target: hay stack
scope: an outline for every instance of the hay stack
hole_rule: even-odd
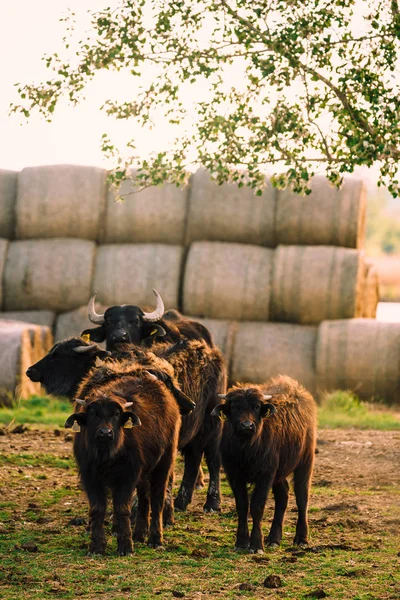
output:
[[[317,324],[324,320],[332,319],[357,317],[361,315],[363,262],[363,256],[359,251],[350,249],[324,246],[279,246],[275,252],[272,299],[272,320],[306,324]]]
[[[24,310],[37,309],[52,310],[58,312],[73,309],[87,302],[92,288],[91,284],[95,246],[93,242],[78,240],[55,239],[50,240],[15,241],[10,243],[4,274],[4,307],[8,310]]]
[[[183,307],[185,314],[189,314],[206,317],[237,320],[269,320],[272,266],[274,251],[269,249],[251,245],[213,242],[195,242],[190,248],[185,268],[183,294]]]
[[[362,312],[360,316],[366,318],[375,318],[380,295],[379,292],[379,275],[374,263],[367,259],[364,264],[364,275],[362,289]]]
[[[277,201],[276,222],[276,244],[333,245],[359,249],[363,245],[365,230],[366,190],[361,180],[346,178],[340,190],[332,187],[325,177],[314,177],[311,183],[312,194],[308,196],[302,196],[295,194],[289,190],[279,192]]]
[[[0,237],[8,238],[10,239],[14,236],[15,220],[15,204],[17,189],[17,181],[18,173],[14,171],[0,169]]]
[[[41,392],[40,384],[31,382],[24,374],[28,367],[42,358],[52,346],[52,337],[51,330],[47,327],[36,326],[28,323],[5,321],[0,321],[0,403],[10,404],[14,396],[25,399],[32,394],[37,394]]]
[[[54,312],[50,311],[46,311],[18,311],[0,312],[0,320],[11,321],[15,321],[39,325],[46,326],[51,329],[54,324],[56,316]]]
[[[99,247],[96,256],[93,289],[98,291],[98,300],[105,305],[109,306],[119,304],[137,304],[141,306],[154,307],[155,303],[152,288],[156,289],[162,296],[166,309],[178,307],[178,297],[183,248],[179,246],[156,244],[131,244],[119,245],[104,245]]]
[[[2,306],[3,302],[4,275],[4,270],[7,256],[8,246],[8,240],[4,239],[0,239],[0,307]]]
[[[153,187],[137,192],[130,179],[123,182],[120,192],[126,199],[122,202],[116,202],[114,193],[111,189],[108,194],[104,234],[100,240],[104,243],[157,243],[182,244],[184,239],[184,228],[187,208],[188,188],[182,190],[171,184],[167,184],[160,187]]]
[[[314,361],[317,332],[317,327],[275,323],[261,324],[244,322],[239,324],[234,347],[231,374],[232,381],[259,383],[264,382],[270,377],[282,374],[287,375],[297,380],[313,393],[315,386],[315,376]]]
[[[350,320],[326,321],[319,326],[316,354],[316,370],[319,390],[347,389],[352,390],[362,398],[370,399],[375,397],[391,402],[400,402],[400,323],[379,322],[373,319],[352,319]]]
[[[253,190],[247,187],[238,188],[237,184],[224,184],[219,186],[211,180],[207,171],[200,168],[191,178],[186,244],[198,240],[221,241],[247,243],[269,246],[274,246],[274,226],[275,192],[271,185],[266,188],[261,196],[256,196]]]
[[[39,238],[72,237],[93,240],[97,239],[104,216],[106,197],[106,171],[102,168],[71,165],[56,165],[24,168],[19,175],[16,216],[16,238]]]
[[[228,368],[231,360],[237,327],[237,322],[213,319],[202,319],[195,317],[187,317],[200,322],[210,331],[213,341],[223,354]]]
[[[61,314],[57,318],[54,338],[56,343],[69,337],[78,336],[84,329],[97,326],[88,320],[87,313],[87,304],[75,310]],[[96,311],[103,314],[107,307],[96,303]]]

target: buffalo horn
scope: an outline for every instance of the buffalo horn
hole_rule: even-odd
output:
[[[133,402],[126,402],[124,406],[124,408],[127,408],[132,406],[133,404]]]
[[[76,400],[75,398],[75,402],[80,405],[85,406],[86,402],[85,400],[77,398]]]
[[[227,394],[218,394],[218,397],[222,399],[226,399]]]
[[[91,322],[97,324],[103,324],[104,322],[104,314],[100,314],[96,313],[95,306],[95,301],[96,293],[98,292],[94,292],[91,297],[88,303],[88,317]]]
[[[153,288],[153,292],[156,297],[157,303],[156,308],[153,312],[149,313],[144,312],[143,317],[144,320],[150,322],[154,322],[162,318],[162,317],[164,313],[164,304],[162,299],[158,292],[154,289]]]
[[[92,344],[79,346],[73,348],[73,351],[80,354],[83,353],[87,353],[96,348],[97,348],[97,344],[95,343]]]
[[[263,398],[264,400],[268,400],[272,398],[272,395],[263,395]]]

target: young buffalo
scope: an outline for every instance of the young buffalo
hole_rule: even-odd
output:
[[[99,369],[93,369],[96,382],[91,381],[90,372],[79,390],[78,411],[67,419],[65,427],[80,428],[74,440],[74,452],[80,474],[90,505],[91,536],[90,553],[104,554],[106,546],[104,523],[107,500],[107,489],[111,489],[114,514],[114,526],[117,536],[117,551],[119,555],[131,554],[133,550],[130,516],[134,489],[138,494],[138,510],[133,538],[138,541],[144,541],[148,533],[148,544],[155,548],[161,546],[163,542],[161,517],[168,481],[172,473],[177,447],[180,424],[180,416],[178,406],[167,387],[154,376],[141,368],[137,368],[136,372],[111,379],[107,376],[99,384]],[[151,508],[151,520],[149,529],[150,504]]]
[[[235,497],[238,519],[238,524],[235,549],[248,549],[252,553],[263,553],[263,543],[261,523],[268,494],[271,486],[275,497],[275,510],[272,525],[266,541],[268,546],[280,545],[284,515],[287,507],[289,486],[286,478],[293,473],[298,516],[294,545],[306,544],[308,532],[307,509],[314,457],[316,433],[316,408],[312,396],[299,384],[288,377],[278,376],[261,385],[241,384],[229,389],[226,395],[220,396],[226,400],[212,411],[214,416],[225,417],[220,447],[223,465]],[[247,523],[249,506],[247,484],[254,484],[250,505],[250,512],[254,522],[250,537]]]

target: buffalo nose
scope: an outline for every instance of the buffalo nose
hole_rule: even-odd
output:
[[[113,437],[113,430],[107,427],[102,427],[98,429],[97,433],[97,437],[100,439],[112,439]]]
[[[31,367],[29,367],[26,372],[27,377],[31,379],[31,381],[35,382],[39,382],[40,381],[40,377],[36,370]]]
[[[255,426],[253,422],[251,421],[243,421],[241,424],[241,430],[244,431],[248,432],[252,432],[255,430]]]
[[[111,338],[113,342],[129,341],[128,333],[126,332],[118,332],[116,333],[111,334]]]

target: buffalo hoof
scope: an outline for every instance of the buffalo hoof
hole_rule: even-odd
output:
[[[220,512],[221,508],[219,502],[214,499],[207,499],[206,503],[204,504],[203,509],[205,513],[213,513]]]
[[[264,550],[263,549],[259,549],[249,548],[249,553],[252,554],[264,554]]]
[[[266,542],[266,546],[270,548],[277,548],[281,545],[277,542],[273,541],[269,542]]]
[[[234,549],[235,552],[240,553],[244,553],[248,552],[248,546],[245,547],[235,546]]]
[[[122,548],[117,550],[117,554],[120,556],[129,556],[133,554],[133,548]]]
[[[188,503],[183,502],[183,500],[179,498],[179,496],[175,499],[174,504],[174,509],[179,512],[185,512],[187,508],[188,504]]]
[[[304,547],[308,546],[308,542],[307,539],[301,536],[296,535],[293,541],[293,545],[295,546]]]

